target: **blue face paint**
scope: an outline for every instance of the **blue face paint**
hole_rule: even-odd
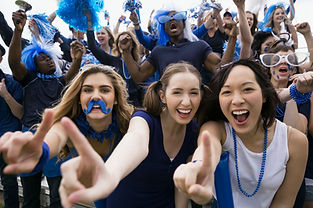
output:
[[[277,79],[280,79],[279,75],[277,75]]]
[[[275,75],[275,71],[273,71],[272,74]]]
[[[93,106],[95,105],[99,105],[101,109],[101,110],[104,114],[108,114],[111,110],[111,108],[108,108],[107,110],[105,102],[101,100],[96,101],[94,100],[90,100],[88,104],[88,105],[87,109],[83,109],[83,111],[86,115],[90,113],[92,109]]]
[[[293,67],[289,65],[288,66],[288,71],[289,69],[292,73],[294,71],[294,67]]]

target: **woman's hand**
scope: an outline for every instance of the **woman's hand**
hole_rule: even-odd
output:
[[[99,155],[91,146],[88,141],[71,120],[67,118],[62,118],[61,123],[75,147],[79,155],[79,156],[69,160],[62,164],[61,169],[62,175],[62,179],[59,190],[62,206],[66,208],[71,208],[73,203],[80,202],[90,202],[107,197],[115,188],[118,183],[114,176],[110,174],[106,168],[102,158]]]
[[[214,180],[214,171],[212,167],[212,149],[213,147],[210,142],[209,138],[210,136],[208,132],[205,132],[201,135],[202,139],[202,153],[203,157],[202,160],[195,160],[186,164],[180,165],[176,170],[173,177],[175,185],[179,191],[185,194],[189,198],[199,204],[205,204],[211,200],[213,196],[212,192],[213,188]]]
[[[51,127],[53,120],[53,114],[52,110],[46,110],[44,114],[43,119],[38,129],[35,134],[28,132],[23,133],[19,131],[13,133],[9,132],[3,135],[0,140],[0,151],[5,161],[8,165],[4,168],[4,173],[9,174],[18,174],[32,171],[40,159],[42,152],[42,144],[45,136]]]

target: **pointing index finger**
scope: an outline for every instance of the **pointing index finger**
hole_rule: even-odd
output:
[[[94,151],[93,149],[86,138],[79,130],[73,122],[73,121],[66,117],[65,117],[63,118],[62,118],[61,122],[68,135],[75,147],[80,156],[84,156],[82,155],[90,157]]]
[[[45,110],[42,121],[40,124],[40,125],[34,136],[34,139],[41,142],[43,141],[45,136],[50,129],[52,125],[53,121],[53,115],[54,115],[52,110],[50,109],[46,109],[48,110]]]

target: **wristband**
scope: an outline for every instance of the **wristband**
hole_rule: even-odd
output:
[[[193,160],[192,163],[202,162],[202,160]]]
[[[303,93],[303,94],[299,92],[296,88],[296,85],[292,85],[289,90],[290,94],[290,96],[296,103],[301,104],[302,104],[308,101],[310,98],[312,94],[312,92],[307,93]]]
[[[47,143],[43,142],[42,147],[42,154],[39,161],[32,172],[38,171],[42,170],[45,165],[46,165],[49,160],[50,152],[49,145],[48,147]]]

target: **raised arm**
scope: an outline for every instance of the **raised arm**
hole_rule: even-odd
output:
[[[123,19],[124,21],[126,17],[122,15],[121,15],[118,20],[113,30],[113,34],[114,36],[118,34],[119,33],[119,29],[120,25],[123,21]]]
[[[62,123],[79,154],[79,157],[70,160],[61,165],[61,169],[63,177],[60,188],[60,194],[63,207],[71,207],[72,204],[78,202],[91,202],[108,196],[116,187],[120,181],[132,171],[145,159],[148,154],[149,136],[149,127],[146,121],[140,117],[133,117],[130,122],[128,131],[110,156],[106,163],[104,163],[100,156],[94,150],[75,126],[69,119],[62,119]]]
[[[186,164],[180,165],[176,170],[174,174],[174,180],[176,188],[198,204],[205,204],[212,199],[213,195],[214,177],[214,172],[219,161],[221,153],[221,140],[224,136],[223,135],[223,124],[215,122],[206,122],[201,128],[198,140],[198,147],[195,152],[193,156],[192,161]]]
[[[68,71],[65,76],[65,79],[66,83],[69,83],[76,75],[79,71],[81,64],[82,59],[82,55],[86,52],[85,46],[79,41],[75,41],[71,43],[71,49],[73,56],[73,61],[71,65],[69,70]]]
[[[140,26],[138,16],[136,12],[134,11],[132,11],[129,18],[132,22],[135,28],[135,30],[136,36],[139,42],[146,48],[151,51],[154,48],[156,44],[156,40],[154,40],[151,36],[147,35],[144,34]]]
[[[291,37],[294,42],[293,45],[296,50],[298,47],[298,37],[296,29],[294,25],[290,24],[289,26],[290,34],[291,32]]]
[[[239,28],[241,43],[240,59],[242,59],[249,58],[251,54],[251,46],[253,39],[247,20],[246,16],[245,7],[245,0],[233,0],[236,5],[238,10],[239,22]]]
[[[295,25],[297,32],[301,33],[304,37],[307,45],[308,50],[310,54],[310,59],[309,63],[308,63],[300,67],[303,68],[306,70],[313,70],[313,38],[310,26],[307,22],[305,22],[300,24]]]
[[[125,63],[126,63],[127,69],[135,83],[139,84],[146,80],[147,78],[151,76],[155,73],[155,69],[153,65],[147,61],[144,61],[140,66],[134,59],[131,53],[131,46],[132,42],[130,37],[126,36],[125,38],[121,40],[120,46],[122,51],[122,57]]]
[[[13,36],[9,47],[8,60],[12,73],[16,80],[21,81],[26,76],[27,72],[27,70],[25,66],[21,61],[21,51],[22,53],[21,44],[21,38],[24,27],[26,23],[26,13],[21,10],[18,11],[13,13],[12,17],[15,27],[13,34]]]

